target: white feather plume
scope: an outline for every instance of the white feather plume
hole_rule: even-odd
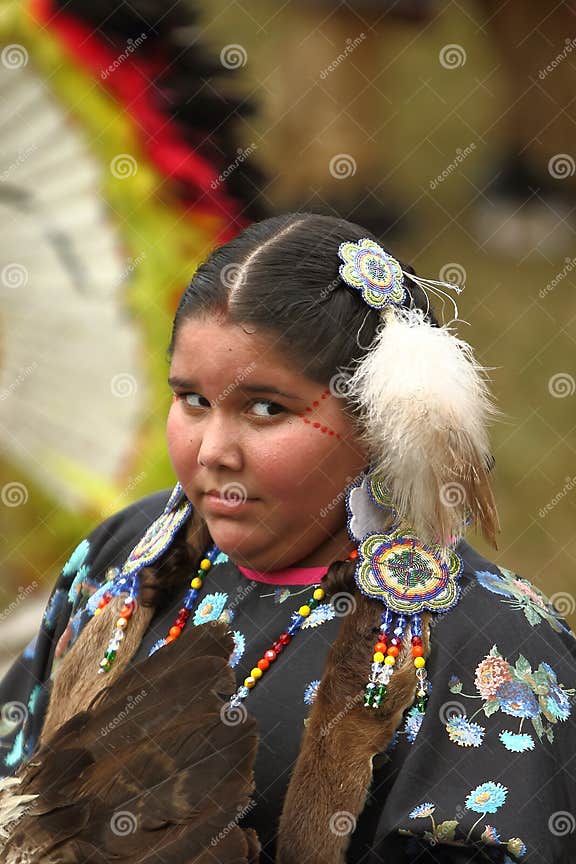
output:
[[[470,345],[454,336],[447,327],[435,327],[426,322],[422,309],[388,309],[370,352],[358,363],[347,383],[347,395],[362,417],[362,435],[371,455],[373,469],[382,474],[399,514],[424,542],[448,545],[463,534],[468,514],[479,520],[486,537],[495,545],[495,532],[500,528],[488,476],[491,458],[487,429],[487,421],[500,413],[492,402],[485,375],[487,369],[476,362]]]

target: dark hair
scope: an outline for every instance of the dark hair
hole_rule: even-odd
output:
[[[381,244],[378,238],[357,224],[339,218],[303,212],[298,212],[270,218],[252,224],[231,241],[215,249],[198,268],[180,300],[175,316],[167,358],[172,359],[181,325],[187,320],[217,315],[234,324],[251,326],[273,334],[280,350],[288,362],[313,381],[326,387],[334,375],[362,358],[370,346],[382,321],[380,312],[368,306],[357,291],[347,286],[339,276],[338,246],[342,243],[367,237]],[[187,543],[183,531],[173,541],[171,554],[163,557],[148,588],[148,594],[157,585],[159,599],[147,601],[157,604],[189,576],[190,568],[197,566],[210,538],[206,525],[195,512],[190,533],[196,541]],[[422,289],[410,281],[406,302],[425,311],[427,320],[435,327],[438,323]],[[355,567],[347,562],[333,562],[328,575],[332,578],[349,578]],[[403,270],[414,274],[415,270],[400,261]]]
[[[174,320],[168,355],[171,360],[182,323],[188,319],[216,314],[225,316],[227,321],[240,325],[251,325],[273,333],[279,341],[280,350],[294,367],[315,382],[325,386],[338,370],[361,358],[373,340],[381,321],[381,313],[366,304],[357,290],[351,288],[340,278],[338,248],[343,241],[357,241],[364,237],[380,242],[375,236],[357,224],[335,217],[298,212],[270,218],[252,224],[231,241],[213,251],[205,262],[199,266],[181,299]],[[407,301],[427,312],[427,320],[434,325],[438,323],[422,289],[411,282],[407,287]],[[411,267],[400,262],[405,272],[416,273]]]

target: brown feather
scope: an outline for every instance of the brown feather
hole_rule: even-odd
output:
[[[242,722],[234,723],[221,713],[235,687],[234,674],[227,661],[235,645],[225,623],[213,622],[186,630],[179,639],[123,672],[106,690],[95,695],[85,710],[67,721],[20,772],[19,794],[38,794],[11,835],[6,864],[52,862],[60,864],[119,861],[128,864],[180,864],[210,860],[211,864],[245,864],[258,861],[259,845],[256,835],[237,827],[238,814],[249,801],[254,788],[253,769],[257,743],[254,718],[242,711]]]

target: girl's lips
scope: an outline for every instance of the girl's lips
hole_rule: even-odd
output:
[[[229,497],[231,498],[222,497],[217,493],[205,493],[203,497],[207,508],[216,513],[235,513],[239,511],[243,508],[248,507],[259,499],[253,498],[239,498]]]

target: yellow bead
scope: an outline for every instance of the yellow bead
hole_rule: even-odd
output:
[[[308,605],[304,605],[299,608],[298,613],[303,617],[307,617],[310,613],[310,608]]]
[[[94,616],[101,614],[102,610],[103,609],[97,608],[96,608],[94,612]]]
[[[324,598],[325,594],[324,590],[322,588],[318,588],[314,590],[313,594],[313,598],[316,600],[320,600]]]
[[[385,655],[381,652],[379,651],[374,653],[373,657],[373,661],[377,663],[380,663],[384,661],[384,657]]]
[[[256,667],[255,667],[251,670],[250,677],[257,679],[262,678],[263,672],[260,668]]]
[[[414,666],[417,668],[421,668],[425,666],[425,662],[426,662],[424,657],[419,656],[414,658]]]
[[[103,669],[104,668],[110,665],[110,661],[106,658],[103,658],[100,662],[99,666],[100,665]]]
[[[211,568],[212,564],[210,560],[205,558],[200,563],[200,568],[205,571],[209,570]]]
[[[128,625],[128,620],[125,618],[121,617],[119,618],[118,618],[116,623],[116,627],[120,629],[125,629]]]
[[[199,589],[201,588],[203,584],[203,580],[199,577],[194,577],[191,581],[191,587],[195,589]]]
[[[385,665],[393,666],[396,662],[396,658],[390,655],[387,655],[384,660]]]
[[[252,688],[256,685],[256,680],[253,676],[249,676],[244,679],[244,685],[248,688]]]

